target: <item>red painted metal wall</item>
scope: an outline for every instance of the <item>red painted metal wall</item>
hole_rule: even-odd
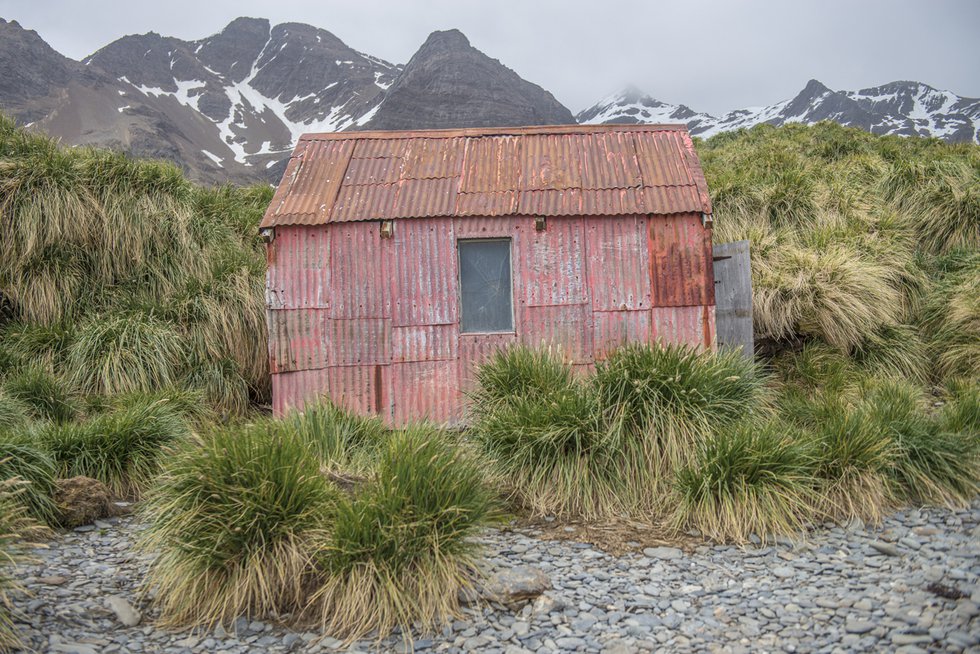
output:
[[[498,349],[517,343],[560,348],[577,369],[586,370],[625,342],[673,342],[714,348],[714,304],[710,230],[702,226],[699,213],[667,216],[548,217],[544,231],[537,231],[533,217],[421,218],[394,220],[394,238],[381,238],[379,221],[341,222],[322,225],[278,227],[268,249],[268,296],[274,410],[278,415],[325,394],[354,411],[381,414],[391,425],[426,419],[454,425],[465,421],[466,393],[471,390],[476,366]],[[461,238],[510,238],[515,328],[512,334],[460,334],[459,323],[457,240]],[[677,170],[661,170],[663,176],[680,175]]]

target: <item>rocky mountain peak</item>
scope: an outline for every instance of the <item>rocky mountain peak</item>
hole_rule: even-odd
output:
[[[573,115],[543,88],[523,79],[515,72],[471,46],[467,38],[458,29],[432,33],[404,67],[366,127],[372,129],[408,129],[506,126],[574,123]]]
[[[450,29],[442,31],[435,31],[430,34],[419,50],[420,53],[432,50],[453,50],[466,49],[472,47],[467,37],[459,29]]]

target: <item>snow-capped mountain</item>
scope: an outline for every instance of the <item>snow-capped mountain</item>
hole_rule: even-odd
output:
[[[178,162],[193,179],[205,182],[278,182],[291,149],[301,133],[364,129],[410,129],[580,123],[686,123],[694,135],[707,137],[720,132],[760,124],[809,123],[830,120],[881,134],[935,136],[951,141],[980,141],[980,100],[965,98],[915,82],[897,82],[858,91],[834,91],[812,79],[795,98],[764,107],[740,109],[717,118],[684,105],[661,102],[631,87],[574,116],[549,93],[473,47],[459,30],[433,32],[406,65],[396,65],[357,51],[326,30],[299,23],[272,25],[265,19],[238,18],[217,34],[192,42],[152,33],[122,37],[79,62],[60,55],[34,32],[0,18],[0,109],[22,124],[48,133],[69,145],[95,145]]]
[[[833,91],[818,81],[812,79],[796,97],[767,106],[738,109],[719,117],[697,112],[684,105],[676,105],[662,102],[631,88],[602,100],[577,115],[576,119],[582,123],[643,123],[686,122],[692,134],[706,138],[718,133],[765,123],[776,125],[795,122],[809,124],[827,120],[881,134],[891,134],[907,136],[932,136],[955,142],[980,142],[980,100],[961,97],[951,92],[938,90],[918,82],[901,81],[857,91]]]
[[[283,24],[272,27],[265,19],[238,18],[218,34],[198,41],[188,42],[153,34],[123,37],[82,61],[112,74],[125,88],[120,103],[135,98],[145,103],[149,98],[179,103],[214,123],[223,148],[204,152],[219,166],[229,157],[241,165],[254,166],[278,161],[303,132],[334,132],[365,123],[378,107],[381,92],[390,86],[398,72],[397,66],[351,49],[331,33],[304,24]]]
[[[425,128],[562,123],[574,122],[572,114],[549,93],[472,47],[464,35],[455,30],[433,33],[405,67],[354,50],[328,31],[296,22],[273,26],[265,19],[238,18],[216,35],[194,42],[152,33],[122,37],[78,63],[57,53],[34,32],[0,19],[0,110],[71,145],[96,145],[179,162],[194,179],[210,182],[278,181],[284,161],[302,133],[367,128]]]

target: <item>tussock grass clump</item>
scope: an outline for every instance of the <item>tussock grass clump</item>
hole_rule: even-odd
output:
[[[80,326],[70,349],[67,362],[74,384],[88,394],[114,394],[153,390],[174,385],[184,367],[187,355],[183,341],[174,326],[149,315],[135,312],[119,315],[95,315]]]
[[[889,472],[896,488],[896,494],[911,502],[964,507],[980,490],[980,437],[975,429],[971,432],[968,426],[961,431],[955,421],[927,415],[920,389],[906,383],[889,382],[880,385],[869,391],[863,402],[863,409],[879,430],[882,439],[890,440],[897,455]]]
[[[891,440],[884,435],[880,426],[864,408],[852,406],[840,398],[821,398],[809,417],[816,476],[820,483],[815,506],[821,514],[833,520],[846,521],[856,517],[874,523],[880,522],[883,512],[895,501],[887,476],[898,456]]]
[[[0,431],[0,484],[13,480],[17,480],[18,491],[15,498],[8,498],[10,502],[15,502],[25,508],[32,519],[38,522],[52,527],[57,524],[58,511],[53,498],[55,490],[56,471],[55,466],[49,455],[35,444],[29,437],[16,435],[11,432]]]
[[[675,530],[695,528],[705,536],[716,540],[746,542],[751,533],[764,535],[793,533],[803,529],[811,516],[814,497],[812,456],[791,428],[777,422],[746,421],[732,429],[723,430],[712,436],[698,453],[693,464],[678,471],[676,479],[676,507],[670,522]]]
[[[602,417],[596,395],[588,385],[574,376],[570,366],[557,351],[531,349],[520,346],[497,353],[477,370],[477,386],[472,407],[475,418],[473,434],[501,477],[512,500],[535,515],[581,516],[589,519],[622,511],[624,468],[630,467],[632,452],[615,452],[608,426]],[[617,463],[611,459],[618,454],[625,458]]]
[[[980,378],[980,304],[977,300],[980,295],[980,250],[954,252],[938,262],[939,270],[932,294],[925,300],[924,319],[925,327],[930,336],[928,346],[940,374],[947,378],[960,377],[976,379]]]
[[[387,429],[382,420],[375,416],[362,416],[339,407],[324,397],[320,402],[307,404],[301,413],[293,413],[284,420],[287,428],[294,430],[301,440],[307,443],[325,467],[334,469],[353,470],[366,470],[381,449],[387,438]]]
[[[68,421],[76,417],[79,411],[79,403],[74,390],[49,371],[39,367],[29,367],[7,376],[2,385],[4,395],[28,409],[32,418],[43,420]]]
[[[939,423],[942,429],[955,432],[959,432],[980,439],[980,382],[963,380],[952,380],[945,390],[945,402],[939,415]]]
[[[308,612],[322,623],[324,632],[354,640],[376,630],[379,639],[399,626],[407,630],[415,623],[428,631],[444,624],[458,612],[459,592],[473,588],[480,549],[471,537],[493,516],[493,498],[485,485],[479,465],[433,429],[420,424],[393,435],[380,458],[375,481],[351,497],[340,498],[327,547],[317,556],[323,575]]]
[[[170,460],[157,485],[148,493],[143,511],[150,522],[142,546],[156,556],[148,570],[148,587],[155,590],[163,624],[174,626],[198,626],[229,625],[240,615],[264,617],[298,613],[305,605],[312,578],[314,557],[323,546],[338,494],[319,472],[319,463],[299,437],[269,421],[243,427],[225,427],[207,434],[184,448]]]
[[[25,514],[19,497],[26,482],[17,478],[11,479],[0,479],[0,651],[12,651],[22,646],[23,644],[13,622],[12,613],[14,609],[11,598],[12,594],[23,589],[9,576],[8,568],[24,558],[25,540],[37,532],[37,527]],[[0,457],[0,466],[4,465],[4,461]]]
[[[778,354],[809,340],[827,345],[846,357],[854,355],[870,373],[910,377],[925,384],[936,376],[978,374],[969,347],[976,339],[970,328],[977,290],[963,287],[961,296],[937,282],[945,278],[935,257],[976,251],[980,242],[978,200],[980,161],[975,144],[953,145],[931,140],[878,137],[829,123],[810,126],[760,127],[710,138],[698,148],[715,204],[715,242],[749,239],[752,245],[753,315],[757,342],[764,352]],[[934,321],[918,313],[922,305],[933,307]]]
[[[617,429],[625,429],[631,439],[645,442],[648,456],[655,460],[654,471],[662,476],[668,474],[685,463],[709,433],[731,426],[752,412],[766,410],[765,380],[754,363],[745,359],[736,351],[714,352],[676,345],[653,346],[633,344],[621,347],[612,353],[606,361],[597,363],[592,383],[605,418]]]
[[[28,423],[31,411],[30,406],[25,402],[17,398],[10,395],[0,387],[0,425],[0,429],[13,429],[22,427]]]
[[[40,426],[35,430],[34,439],[50,453],[57,467],[59,476],[65,478],[80,475],[91,477],[103,481],[116,495],[128,497],[137,496],[159,470],[161,460],[170,448],[180,444],[189,434],[187,423],[176,408],[165,399],[152,399],[135,396],[131,402],[111,411],[87,420],[73,423],[52,423]]]
[[[767,410],[765,381],[755,365],[733,352],[715,353],[677,346],[630,345],[616,351],[587,379],[579,379],[555,351],[516,348],[496,355],[478,370],[477,380],[481,385],[474,394],[474,435],[515,502],[533,514],[592,519],[663,511],[662,494],[667,492],[673,471],[687,462],[711,431],[736,423],[746,415]]]

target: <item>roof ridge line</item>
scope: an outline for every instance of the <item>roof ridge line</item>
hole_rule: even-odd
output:
[[[512,136],[562,134],[589,134],[609,132],[620,132],[624,133],[669,131],[688,132],[687,125],[682,123],[674,124],[641,124],[560,125],[478,128],[463,128],[416,130],[378,130],[331,132],[313,132],[301,134],[299,141],[322,140],[414,139],[423,138],[448,138],[494,136]]]

